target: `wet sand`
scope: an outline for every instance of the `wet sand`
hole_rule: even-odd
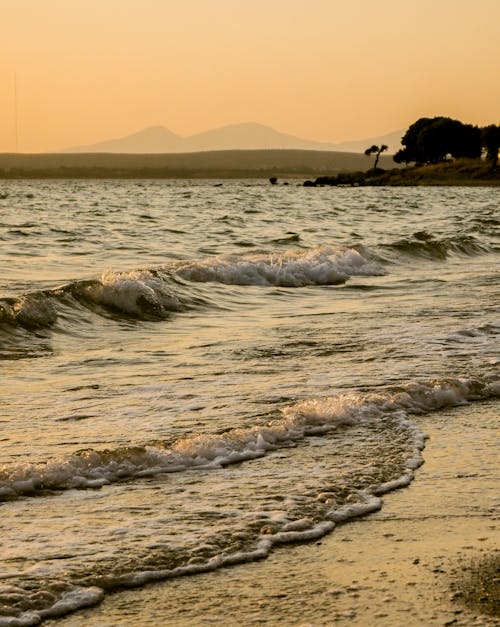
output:
[[[88,625],[110,626],[283,625],[305,626],[348,625],[403,625],[407,627],[427,625],[500,625],[498,614],[498,581],[499,543],[498,516],[500,509],[498,437],[499,402],[486,402],[429,415],[415,419],[429,436],[424,454],[425,464],[418,470],[411,486],[384,496],[384,508],[379,512],[337,527],[330,535],[317,542],[278,549],[265,561],[243,565],[203,575],[169,581],[112,595],[99,606],[47,624],[69,627]]]

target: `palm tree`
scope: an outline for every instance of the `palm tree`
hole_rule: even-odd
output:
[[[373,145],[365,150],[364,153],[366,156],[370,156],[374,153],[376,155],[375,159],[374,168],[372,169],[376,170],[380,156],[380,154],[388,149],[387,145],[382,144],[380,147],[376,145]]]

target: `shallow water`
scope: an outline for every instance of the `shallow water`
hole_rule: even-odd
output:
[[[485,616],[486,607],[466,609],[456,591],[454,570],[462,580],[471,558],[494,553],[499,539],[494,521],[500,505],[498,490],[498,402],[493,400],[414,417],[415,421],[429,436],[424,453],[426,463],[417,470],[415,479],[408,489],[386,494],[382,510],[339,527],[328,537],[305,544],[285,545],[266,559],[192,577],[182,577],[111,595],[101,604],[49,623],[66,627],[88,625],[134,627],[222,625],[230,627],[241,625],[331,626],[404,625],[411,627],[442,625],[450,621],[457,627],[498,625],[498,619]]]
[[[358,188],[314,189],[247,182],[59,182],[3,182],[0,203],[0,361],[2,394],[0,482],[2,550],[0,573],[0,625],[33,624],[98,601],[111,591],[181,574],[209,571],[224,565],[264,557],[278,544],[318,537],[332,530],[336,522],[379,508],[379,494],[410,482],[425,442],[411,415],[499,396],[499,192],[491,188]]]

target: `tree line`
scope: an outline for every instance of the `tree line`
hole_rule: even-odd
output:
[[[467,158],[478,159],[484,155],[491,163],[492,168],[496,168],[498,163],[498,154],[500,147],[500,126],[490,125],[482,128],[446,117],[438,117],[430,118],[422,117],[412,124],[406,132],[401,141],[403,148],[396,153],[393,158],[396,163],[414,163],[418,165],[439,163],[450,158]],[[380,154],[388,148],[384,145],[380,146],[373,145],[365,151],[366,156],[375,154],[375,170],[377,166]]]

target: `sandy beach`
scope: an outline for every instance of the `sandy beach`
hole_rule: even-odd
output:
[[[170,581],[113,595],[96,608],[86,610],[56,622],[60,626],[93,625],[107,626],[118,625],[302,625],[325,626],[330,624],[349,625],[498,625],[498,483],[495,473],[498,467],[498,403],[487,402],[428,415],[417,420],[429,438],[424,453],[425,464],[417,471],[411,487],[385,495],[383,510],[370,516],[339,526],[328,536],[317,542],[276,550],[267,560],[193,577]]]

